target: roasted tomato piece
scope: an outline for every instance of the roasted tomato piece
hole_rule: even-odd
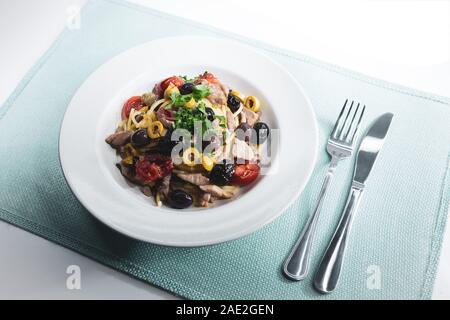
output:
[[[122,119],[126,119],[128,118],[131,111],[131,109],[139,110],[140,109],[143,107],[141,96],[133,96],[127,100],[123,106],[121,115]]]
[[[164,92],[171,83],[175,86],[177,87],[181,87],[184,83],[184,81],[182,78],[175,76],[174,76],[166,79],[161,82],[160,87],[161,91]]]
[[[135,166],[136,173],[137,177],[145,183],[153,182],[163,178],[171,172],[173,168],[172,160],[169,156],[159,155],[145,155],[147,156],[140,157]]]
[[[242,165],[237,165],[232,180],[233,183],[240,186],[249,184],[253,182],[259,175],[260,171],[260,167],[256,164],[244,164]]]

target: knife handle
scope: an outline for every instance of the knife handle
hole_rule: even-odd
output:
[[[314,280],[314,287],[321,293],[331,293],[336,287],[340,274],[343,262],[348,236],[350,231],[353,218],[359,204],[363,189],[361,185],[353,183],[340,221],[329,245],[322,259]]]

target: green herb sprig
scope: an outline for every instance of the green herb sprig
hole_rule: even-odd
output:
[[[182,95],[178,93],[173,93],[170,98],[172,101],[170,105],[171,106],[180,107],[184,106],[187,102],[194,98],[196,102],[200,101],[200,100],[209,96],[210,95],[210,91],[208,87],[204,85],[196,85],[193,89],[192,93],[184,95]]]

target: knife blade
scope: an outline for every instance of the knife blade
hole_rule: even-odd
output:
[[[393,117],[393,113],[385,113],[375,120],[367,132],[360,145],[357,155],[353,181],[358,183],[364,185],[376,161],[378,154],[382,147]]]
[[[372,170],[381,149],[383,145],[393,117],[393,113],[385,113],[376,119],[370,127],[362,141],[359,148],[352,183],[345,207],[340,221],[326,251],[321,261],[314,279],[314,288],[321,293],[329,293],[334,290],[338,282],[344,258],[345,250],[353,218],[358,206],[367,180]]]

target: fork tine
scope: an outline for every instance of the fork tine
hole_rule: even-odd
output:
[[[359,116],[358,122],[354,131],[350,140],[351,142],[351,144],[357,135],[357,132],[359,128],[359,126],[360,124],[365,111],[366,106],[364,105],[361,112],[360,117]]]
[[[331,134],[332,137],[337,138],[341,120],[344,112],[346,108],[347,102],[348,104],[348,100],[347,98],[341,110],[337,120],[336,121],[335,125]]]
[[[347,130],[344,136],[344,140],[347,141],[348,141],[347,139],[349,136],[350,131],[353,129],[354,122],[360,106],[360,103],[358,102],[356,109],[351,120]],[[352,142],[350,138],[350,143]]]
[[[341,140],[345,139],[344,138],[344,132],[348,122],[347,121],[351,112],[353,107],[354,101],[352,101],[349,109],[346,115],[344,122],[340,131],[339,138]]]

